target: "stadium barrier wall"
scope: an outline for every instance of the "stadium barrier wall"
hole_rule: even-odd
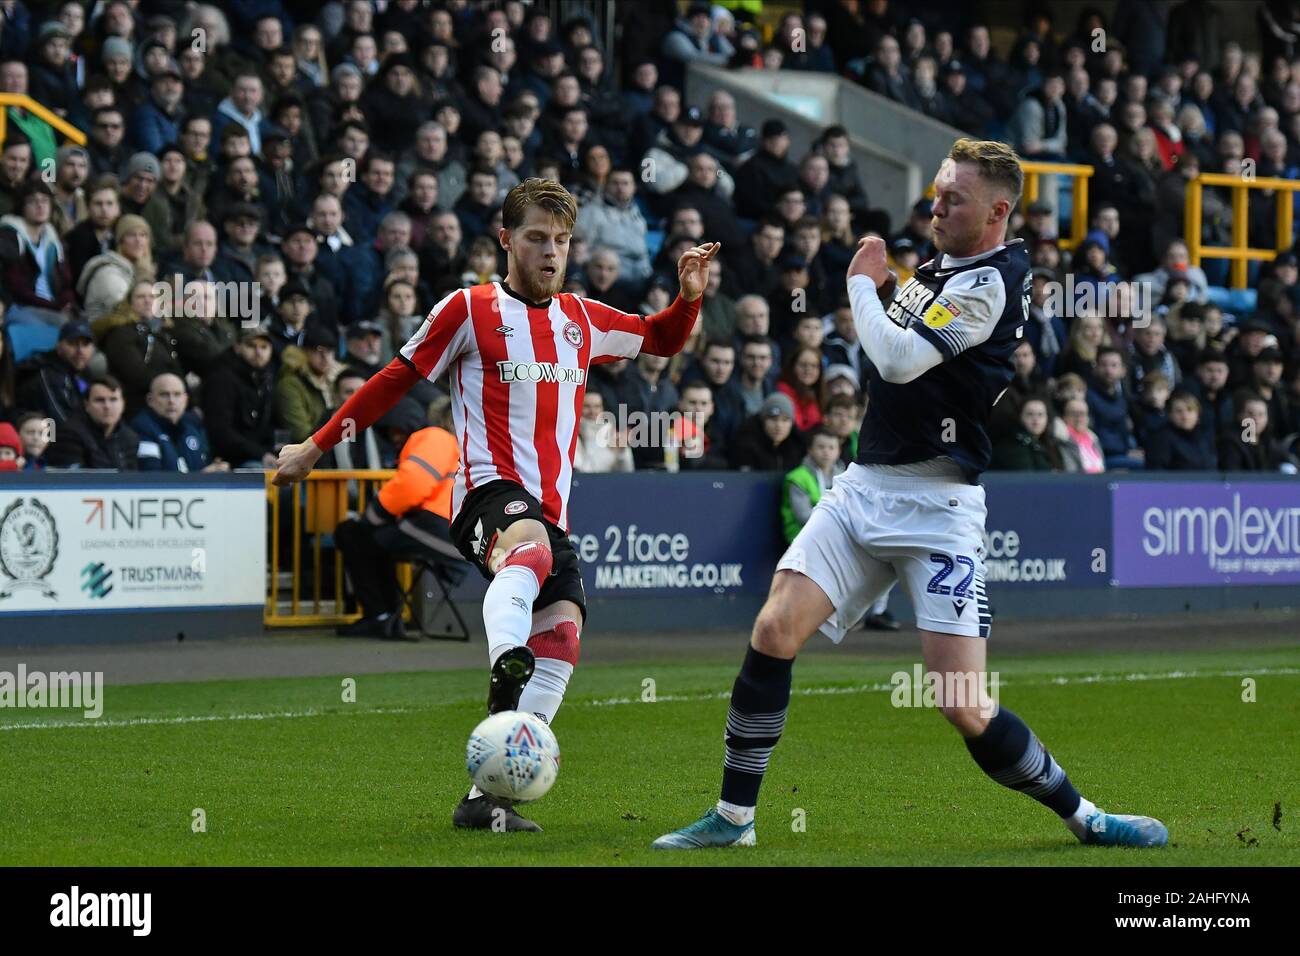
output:
[[[0,645],[92,643],[233,636],[260,632],[266,590],[266,517],[264,479],[260,472],[190,475],[83,471],[41,472],[0,474]]]
[[[1165,473],[1085,476],[991,473],[984,477],[988,511],[985,542],[988,597],[996,619],[1074,617],[1300,606],[1300,482],[1292,477],[1213,473]],[[572,488],[570,536],[580,560],[592,625],[606,632],[746,630],[760,607],[783,547],[777,511],[780,480],[772,474],[725,472],[576,475]],[[376,488],[383,473],[316,473],[304,492],[270,494],[278,516],[279,586],[268,593],[268,625],[328,624],[356,619],[335,612],[330,582],[339,570],[328,539],[335,520]],[[474,572],[453,593],[473,631],[481,631],[479,603],[487,584]],[[905,620],[911,614],[905,595],[896,590],[890,606]],[[300,542],[296,561],[285,550],[290,539]],[[288,595],[299,595],[296,613]]]

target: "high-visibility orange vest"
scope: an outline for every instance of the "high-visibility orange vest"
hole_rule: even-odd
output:
[[[400,452],[397,474],[383,485],[379,492],[379,503],[391,515],[400,516],[416,508],[422,508],[450,521],[452,487],[459,465],[459,450],[457,440],[450,432],[438,427],[427,427],[411,435]]]

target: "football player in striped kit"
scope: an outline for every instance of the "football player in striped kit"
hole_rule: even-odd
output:
[[[817,630],[837,642],[897,580],[904,583],[916,612],[926,672],[943,678],[938,703],[978,766],[998,784],[1020,791],[1053,811],[1082,843],[1144,847],[1165,845],[1167,828],[1152,817],[1107,814],[1078,793],[1061,767],[1020,717],[989,699],[984,678],[990,616],[984,590],[985,495],[977,479],[990,463],[989,416],[1013,376],[1012,354],[1023,337],[1029,302],[1029,259],[1021,241],[1006,239],[1008,220],[1022,194],[1023,176],[1017,154],[1003,143],[957,140],[935,177],[932,216],[937,257],[922,265],[885,307],[892,277],[881,238],[864,238],[849,267],[847,280],[855,327],[871,366],[867,371],[869,409],[862,427],[858,457],[819,503],[778,564],[767,602],[758,615],[744,662],[734,685],[726,728],[721,799],[698,821],[655,840],[656,849],[691,849],[755,844],[754,815],[763,775],[786,722],[794,656]]]
[[[579,635],[586,613],[578,559],[568,538],[568,500],[588,369],[593,364],[634,358],[642,351],[666,357],[680,352],[695,324],[718,242],[684,251],[678,262],[680,294],[666,310],[647,317],[625,313],[588,298],[561,292],[577,205],[571,194],[556,182],[528,178],[507,194],[499,239],[509,258],[506,279],[455,291],[438,303],[395,360],[358,390],[312,438],[281,451],[274,483],[284,486],[307,475],[322,454],[348,435],[361,434],[417,382],[448,375],[462,463],[453,486],[451,535],[459,550],[491,581],[482,605],[491,665],[488,711],[523,710],[553,721],[579,656]],[[537,831],[540,827],[519,815],[510,804],[473,789],[452,814],[456,826]]]

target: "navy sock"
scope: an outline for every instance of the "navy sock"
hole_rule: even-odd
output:
[[[1022,792],[1051,809],[1063,818],[1070,818],[1079,807],[1080,797],[1063,770],[1024,722],[1009,709],[1001,708],[980,736],[966,739],[966,745],[975,761],[990,778],[1006,787]]]
[[[726,802],[741,807],[754,807],[769,758],[783,730],[790,697],[793,661],[771,657],[750,646],[734,685],[725,733],[726,744],[721,799]]]

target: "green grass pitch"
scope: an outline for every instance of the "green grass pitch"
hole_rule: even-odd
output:
[[[889,693],[871,689],[914,661],[816,654],[797,663],[791,716],[760,798],[756,848],[706,853],[660,853],[647,848],[658,834],[694,819],[716,799],[728,692],[741,654],[737,651],[703,664],[664,661],[580,667],[555,727],[563,752],[561,775],[551,794],[528,810],[547,830],[543,835],[453,831],[449,814],[465,790],[464,743],[483,711],[484,670],[356,677],[356,703],[342,701],[342,677],[108,687],[97,727],[65,711],[1,711],[0,865],[697,865],[1300,865],[1300,649],[1023,657],[998,660],[1002,702],[1027,719],[1084,794],[1108,810],[1154,814],[1168,823],[1172,846],[1159,852],[1081,848],[1048,810],[985,779],[939,713],[891,707]],[[1256,680],[1256,702],[1242,702],[1245,677]],[[653,680],[656,702],[642,702],[646,678]],[[205,814],[206,832],[193,831],[195,809]]]

